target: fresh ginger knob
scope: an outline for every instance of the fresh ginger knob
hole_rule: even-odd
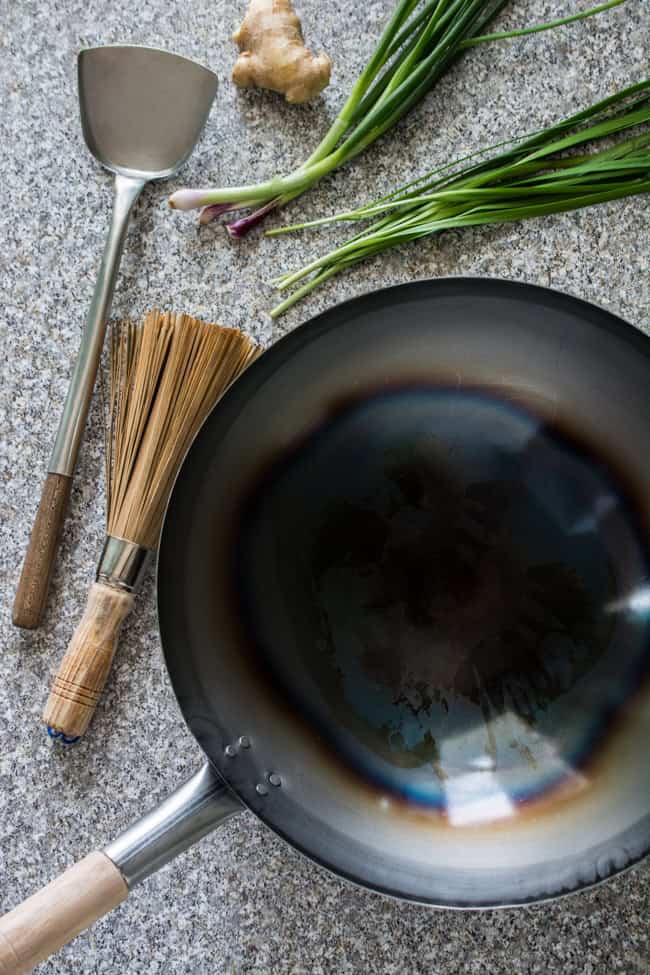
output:
[[[251,0],[243,22],[233,37],[241,52],[234,66],[232,78],[237,85],[244,87],[261,87],[283,94],[289,103],[303,103],[315,97],[329,84],[332,60],[325,54],[314,55],[305,47],[300,21],[289,0]]]

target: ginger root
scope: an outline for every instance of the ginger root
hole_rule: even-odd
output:
[[[285,95],[287,101],[293,103],[305,102],[317,96],[330,83],[331,59],[325,54],[314,55],[305,47],[300,21],[289,0],[251,0],[243,22],[233,37],[241,52],[233,68],[232,79],[238,86],[266,88]]]

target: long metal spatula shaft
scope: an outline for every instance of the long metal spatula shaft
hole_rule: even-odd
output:
[[[85,426],[100,359],[119,265],[131,210],[145,183],[144,179],[117,174],[115,178],[115,198],[111,223],[91,304],[84,328],[80,347],[67,395],[40,502],[22,569],[14,603],[12,618],[15,625],[31,630],[40,624],[44,612],[54,562],[65,517],[77,457]]]

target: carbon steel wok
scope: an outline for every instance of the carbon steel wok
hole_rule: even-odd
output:
[[[158,563],[159,618],[166,663],[183,714],[209,761],[192,780],[108,847],[72,868],[66,896],[43,891],[0,921],[0,973],[23,971],[126,896],[128,889],[245,805],[296,848],[344,878],[397,897],[440,906],[474,908],[526,904],[593,885],[638,861],[650,850],[650,768],[644,748],[650,734],[649,646],[650,344],[639,332],[607,312],[553,291],[508,282],[460,278],[416,283],[371,294],[331,309],[278,342],[226,393],[201,430],[182,467],[166,515]],[[28,928],[34,909],[51,918],[47,938]]]

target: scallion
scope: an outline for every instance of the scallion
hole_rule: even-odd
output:
[[[274,210],[300,195],[326,175],[351,160],[391,128],[425,96],[465,49],[480,44],[550,29],[585,18],[620,5],[627,0],[610,0],[590,9],[547,23],[512,31],[484,34],[486,27],[509,0],[427,0],[417,14],[418,0],[399,0],[372,55],[327,134],[305,162],[290,174],[253,185],[216,189],[180,189],[169,198],[170,206],[179,209],[201,208],[200,222],[206,223],[227,212],[246,210],[253,211],[227,225],[232,237],[241,237]]]
[[[432,171],[370,204],[330,217],[269,231],[270,236],[333,222],[374,221],[339,247],[294,272],[280,276],[274,283],[281,289],[300,286],[270,313],[276,317],[334,275],[371,256],[398,245],[432,235],[446,229],[502,223],[573,210],[650,191],[650,79],[627,88],[542,131],[474,154]],[[506,145],[506,150],[483,161],[472,161]]]

